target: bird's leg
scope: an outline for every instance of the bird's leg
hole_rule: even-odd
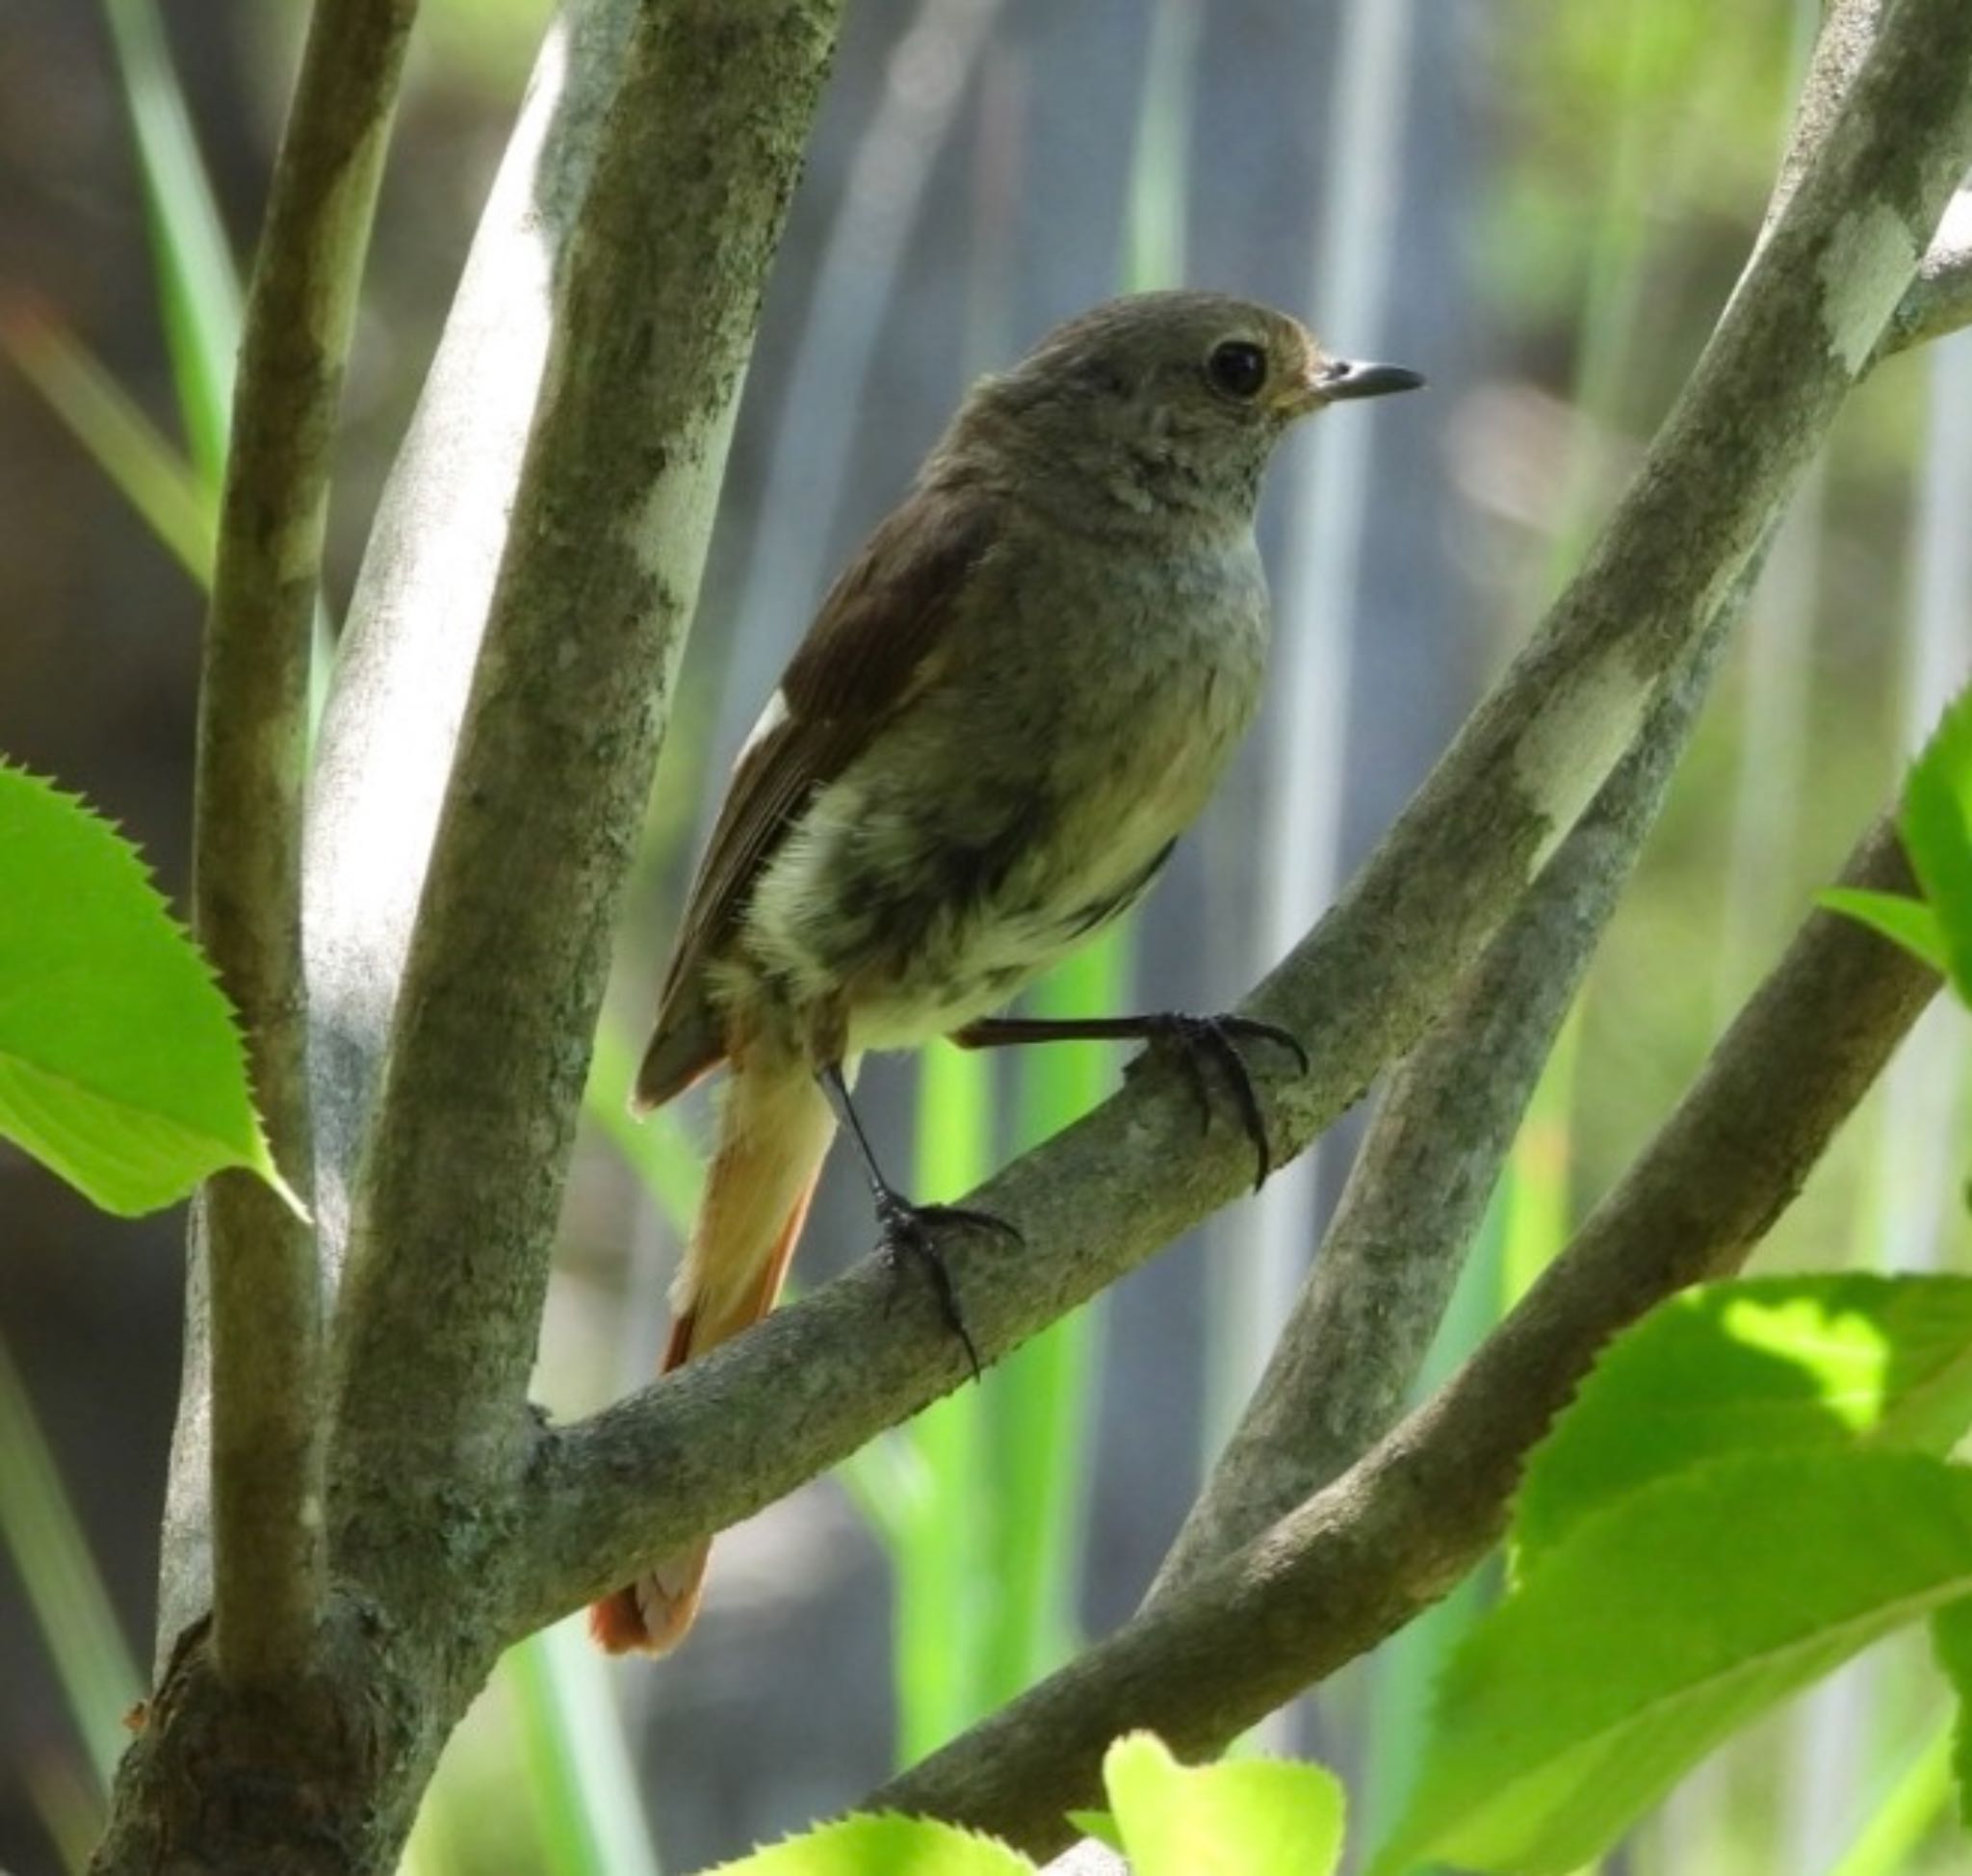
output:
[[[1258,1095],[1238,1044],[1242,1041],[1268,1041],[1293,1055],[1304,1075],[1310,1066],[1307,1052],[1297,1037],[1279,1026],[1235,1015],[1196,1016],[1176,1011],[1146,1014],[1068,1019],[986,1018],[951,1032],[949,1039],[963,1048],[975,1049],[1074,1040],[1138,1040],[1175,1052],[1184,1067],[1200,1104],[1203,1123],[1208,1127],[1213,1107],[1207,1065],[1215,1065],[1232,1091],[1243,1129],[1258,1155],[1257,1191],[1272,1170],[1271,1151]]]
[[[920,1260],[928,1273],[944,1320],[964,1347],[974,1380],[980,1378],[981,1363],[966,1323],[949,1270],[934,1236],[941,1228],[954,1227],[995,1232],[1020,1242],[1021,1233],[1005,1220],[979,1211],[952,1206],[918,1204],[904,1196],[884,1176],[854,1107],[839,1061],[831,1061],[817,1072],[821,1085],[855,1147],[870,1188],[886,1253],[895,1261],[907,1254]]]

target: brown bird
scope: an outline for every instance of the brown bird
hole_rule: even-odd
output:
[[[914,484],[835,584],[741,752],[688,899],[633,1100],[639,1111],[661,1107],[721,1063],[729,1067],[706,1196],[675,1287],[667,1371],[764,1317],[777,1296],[840,1114],[861,1154],[888,1245],[922,1255],[949,1321],[978,1367],[933,1238],[939,1225],[1005,1226],[952,1208],[914,1206],[882,1177],[847,1095],[861,1055],[947,1037],[970,1048],[1083,1036],[1172,1038],[1223,1064],[1266,1170],[1265,1137],[1233,1038],[1295,1039],[1239,1019],[1130,1016],[1051,1023],[992,1018],[1030,981],[1140,899],[1208,795],[1258,704],[1269,604],[1252,525],[1262,471],[1292,423],[1330,404],[1417,387],[1415,372],[1334,359],[1290,317],[1216,294],[1174,291],[1117,299],[1055,329],[1015,369],[975,384]],[[710,1550],[702,1541],[591,1608],[591,1628],[605,1649],[666,1652],[691,1624]]]

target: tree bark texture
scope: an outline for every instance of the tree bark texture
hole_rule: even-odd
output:
[[[760,298],[833,47],[838,9],[827,0],[786,0],[736,9],[717,0],[647,0],[631,22],[562,277],[541,392],[407,970],[402,1008],[351,1214],[354,1244],[331,1326],[331,1388],[301,1404],[325,1421],[327,1595],[297,1672],[245,1688],[221,1672],[209,1621],[183,1629],[118,1777],[96,1871],[369,1872],[392,1868],[441,1745],[513,1632],[502,1578],[526,1561],[511,1546],[511,1498],[493,1488],[522,1467],[534,1431],[524,1394],[564,1164],[615,911],[691,606]]]

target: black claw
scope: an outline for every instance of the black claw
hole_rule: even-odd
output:
[[[1018,1243],[1024,1240],[1016,1226],[989,1213],[961,1207],[916,1204],[891,1189],[878,1189],[874,1197],[884,1250],[895,1264],[907,1255],[917,1260],[928,1273],[945,1325],[961,1342],[974,1381],[981,1379],[982,1369],[975,1344],[971,1337],[947,1264],[935,1238],[938,1231],[950,1228],[995,1232]]]
[[[1175,1019],[1173,1028],[1152,1041],[1155,1049],[1160,1042],[1167,1051],[1175,1053],[1192,1092],[1198,1108],[1201,1135],[1209,1132],[1214,1112],[1213,1095],[1206,1065],[1210,1044],[1204,1035],[1194,1035],[1181,1029],[1177,1025],[1189,1023],[1191,1019]]]
[[[1154,1047],[1160,1044],[1178,1051],[1201,1105],[1203,1124],[1208,1128],[1212,1111],[1211,1093],[1206,1070],[1207,1060],[1216,1065],[1232,1092],[1243,1130],[1257,1154],[1256,1192],[1263,1186],[1272,1169],[1271,1151],[1262,1111],[1252,1076],[1237,1045],[1240,1040],[1271,1042],[1292,1054],[1304,1075],[1310,1066],[1306,1049],[1289,1030],[1256,1019],[1228,1015],[1204,1017],[1173,1012],[1148,1020]]]
[[[840,1061],[822,1064],[817,1077],[839,1119],[845,1125],[861,1158],[873,1198],[886,1255],[895,1268],[906,1254],[915,1258],[926,1268],[946,1324],[963,1345],[974,1382],[981,1378],[981,1363],[965,1320],[948,1268],[935,1239],[938,1229],[948,1228],[991,1231],[1022,1243],[1022,1234],[1008,1222],[984,1212],[952,1206],[914,1204],[897,1191],[882,1174],[854,1107]]]
[[[1215,1020],[1229,1035],[1253,1040],[1269,1041],[1295,1056],[1298,1072],[1305,1076],[1310,1072],[1310,1058],[1304,1045],[1293,1032],[1280,1026],[1258,1020],[1234,1016],[1224,1016]]]

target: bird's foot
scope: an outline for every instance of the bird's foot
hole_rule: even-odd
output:
[[[1240,1043],[1267,1042],[1291,1054],[1304,1075],[1310,1066],[1305,1047],[1291,1031],[1273,1024],[1231,1014],[1201,1016],[1178,1012],[1165,1012],[1141,1018],[1150,1050],[1175,1054],[1184,1068],[1200,1106],[1202,1128],[1209,1129],[1214,1109],[1210,1070],[1215,1069],[1232,1091],[1241,1126],[1257,1154],[1256,1192],[1263,1186],[1272,1169],[1272,1156],[1263,1112]]]
[[[950,1229],[991,1232],[1021,1243],[1023,1235],[1008,1222],[985,1212],[953,1206],[915,1203],[888,1186],[877,1188],[874,1199],[884,1253],[895,1270],[907,1257],[918,1261],[927,1272],[945,1324],[963,1345],[974,1382],[981,1377],[981,1363],[965,1319],[947,1260],[938,1242],[939,1233]]]

